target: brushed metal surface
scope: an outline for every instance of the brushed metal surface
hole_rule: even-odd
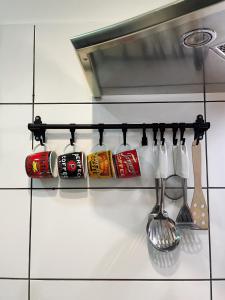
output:
[[[212,50],[213,46],[225,42],[225,1],[189,1],[185,0],[173,4],[160,10],[155,11],[113,26],[74,38],[72,42],[78,55],[94,97],[99,97],[103,95],[128,94],[183,93],[198,93],[202,92],[204,68],[208,91],[213,93],[219,84],[220,90],[225,90],[225,61]],[[197,48],[188,48],[183,45],[181,38],[184,33],[199,28],[208,28],[216,31],[217,37],[211,44]]]

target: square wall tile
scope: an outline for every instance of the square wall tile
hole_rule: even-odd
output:
[[[89,124],[94,123],[129,123],[174,122],[194,122],[197,115],[203,113],[203,103],[190,103],[180,104],[176,103],[132,104],[104,104],[92,104],[44,105],[45,104],[35,105],[35,115],[40,115],[44,123],[85,123]],[[89,186],[94,187],[134,187],[147,187],[155,185],[154,180],[153,138],[151,129],[147,131],[149,144],[148,147],[141,147],[142,130],[128,130],[127,137],[127,142],[130,146],[138,149],[139,156],[142,170],[142,177],[120,180],[116,179],[96,180],[91,179],[83,180],[60,180],[56,179],[44,180],[34,180],[34,187],[85,187]],[[93,131],[89,130],[77,130],[76,141],[76,149],[83,151],[87,154],[91,152],[99,141],[99,135],[97,130]],[[70,134],[69,130],[48,130],[46,135],[47,137],[47,145],[61,155],[66,144],[69,144]],[[119,130],[105,130],[103,138],[103,142],[107,147],[113,151],[117,151],[122,142],[122,132]],[[185,134],[187,147],[188,147],[190,176],[188,183],[189,186],[193,186],[192,157],[191,150],[191,146],[193,139],[193,130],[186,130]],[[169,175],[174,173],[172,163],[173,159],[172,150],[172,130],[166,132],[166,142],[168,146],[169,164]],[[205,154],[205,145],[203,140],[202,145],[202,184],[206,187]]]
[[[212,287],[213,293],[213,300],[224,300],[225,290],[225,281],[213,281]]]
[[[182,278],[209,278],[208,231],[187,231],[182,234],[182,242],[176,250],[168,253],[161,253],[155,250],[149,245],[146,235],[147,216],[155,203],[155,190],[112,190],[33,190],[33,198],[31,278],[134,278],[138,279],[147,278],[155,279]],[[165,206],[171,218],[176,218],[181,205],[179,201],[175,203],[167,199]],[[191,200],[192,191],[189,190],[188,199]]]
[[[68,300],[76,299],[85,300],[93,299],[94,300],[102,300],[106,299],[109,300],[120,299],[138,300],[136,299],[144,300],[150,298],[156,300],[163,300],[169,297],[174,300],[181,300],[181,296],[183,300],[197,300],[201,298],[205,300],[210,300],[209,282],[154,282],[149,282],[109,281],[100,281],[94,282],[89,281],[85,282],[79,281],[74,282],[52,281],[32,281],[31,286],[31,300],[46,300],[50,299],[59,300],[65,298]]]
[[[1,242],[0,253],[0,277],[28,277],[28,264],[29,242],[29,227],[30,205],[30,192],[27,190],[0,190],[0,238]]]
[[[28,281],[26,280],[0,280],[0,299],[3,300],[23,300],[27,299],[28,291]]]
[[[27,128],[27,124],[32,121],[32,109],[31,105],[0,105],[0,138],[1,142],[0,151],[0,164],[1,168],[0,177],[0,188],[25,188],[30,186],[30,181],[27,176],[25,170],[25,158],[31,151],[31,135]]]
[[[225,61],[215,52],[211,49],[210,48],[206,58],[205,67],[205,74],[206,88],[205,86],[206,92],[206,100],[209,101],[225,100],[225,79],[224,81],[225,75]],[[217,16],[219,17],[218,22],[223,22],[223,17],[221,16]],[[220,41],[217,40],[217,45],[223,43],[223,41],[218,42]],[[223,34],[220,35],[223,36]]]
[[[20,25],[16,24],[14,25],[0,25],[0,66],[1,64],[0,73],[0,103],[15,102],[27,102],[32,103],[32,89],[33,55],[33,43],[34,27],[31,25]]]
[[[87,24],[82,23],[74,24],[44,24],[36,26],[36,71],[35,94],[35,102],[74,102],[91,101],[92,98],[91,93],[86,80],[77,55],[76,54],[70,39],[79,34],[96,29],[100,26],[94,23]]]
[[[225,187],[225,143],[224,139],[225,117],[225,103],[207,103],[207,120],[211,122],[211,127],[207,134],[208,159],[209,175],[209,187]]]
[[[224,206],[225,189],[210,189],[209,197],[210,203],[210,216],[211,232],[212,266],[212,272],[213,278],[225,278],[225,259],[224,254],[225,248],[224,229],[225,225],[224,214],[225,204]]]

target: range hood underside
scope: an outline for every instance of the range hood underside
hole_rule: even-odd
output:
[[[148,14],[124,23],[117,25],[73,39],[72,42],[77,51],[87,79],[94,97],[100,97],[103,95],[119,95],[179,93],[201,93],[204,81],[207,85],[207,92],[225,92],[225,56],[219,54],[217,45],[225,44],[225,1],[213,1],[219,3],[196,10],[178,17],[174,17],[165,22],[149,27],[144,27],[144,19],[149,20],[152,16],[158,12]],[[183,45],[181,38],[183,34],[197,28],[209,28],[213,30],[217,33],[216,39],[209,45],[197,48],[188,48]],[[114,36],[129,30],[133,32],[122,36]],[[164,14],[170,12],[171,7],[163,9]],[[139,31],[132,31],[137,24],[139,24]],[[176,9],[178,4],[175,4],[172,8]],[[186,0],[181,3],[185,5]],[[109,36],[107,41],[107,32]]]

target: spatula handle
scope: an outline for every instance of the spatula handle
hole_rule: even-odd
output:
[[[197,145],[195,140],[192,145],[192,157],[193,163],[194,181],[195,189],[200,189],[202,188],[201,179],[201,146],[200,141]]]

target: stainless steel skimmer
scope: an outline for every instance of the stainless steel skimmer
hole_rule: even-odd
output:
[[[165,189],[165,179],[161,178],[161,197],[159,209],[159,212],[150,223],[148,229],[148,235],[150,242],[154,248],[155,248],[160,251],[170,251],[176,248],[178,245],[180,241],[180,235],[177,229],[176,230],[176,225],[174,221],[164,214],[163,213],[163,208]]]

